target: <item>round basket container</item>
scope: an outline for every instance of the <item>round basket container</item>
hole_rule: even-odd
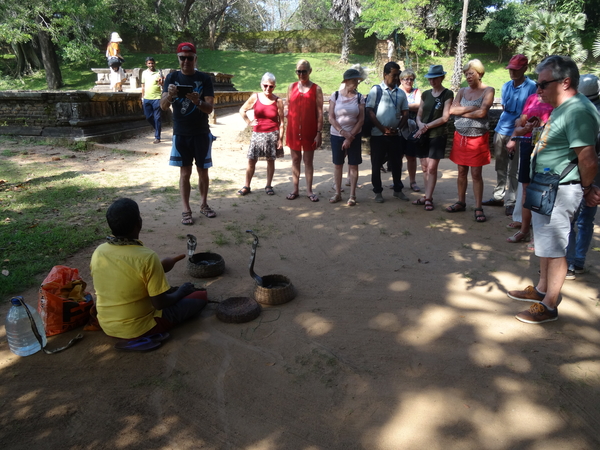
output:
[[[263,286],[255,285],[254,294],[256,301],[262,304],[273,305],[279,305],[290,301],[297,295],[294,287],[289,279],[282,275],[275,274],[262,277],[263,282]]]
[[[213,253],[197,253],[188,259],[187,264],[187,270],[190,276],[197,278],[209,278],[219,276],[224,272],[225,266],[224,259],[219,254]]]
[[[227,323],[243,323],[251,321],[258,317],[261,312],[261,306],[253,299],[249,297],[231,297],[219,303],[216,309],[216,317],[220,320]]]

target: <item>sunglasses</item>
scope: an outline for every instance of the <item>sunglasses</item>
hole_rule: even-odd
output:
[[[413,78],[404,78],[406,79],[403,79],[400,81],[413,82],[416,80]]]
[[[545,90],[549,84],[555,82],[562,81],[562,79],[552,79],[554,80],[549,80],[538,83],[537,82],[535,83],[536,87],[542,90]]]
[[[308,74],[308,70],[296,70],[296,74],[300,75],[307,74]]]
[[[194,57],[193,56],[178,56],[178,57],[181,62],[186,61],[190,61],[191,63],[194,59]]]
[[[267,85],[263,84],[262,87],[265,89],[274,89],[275,86],[273,85]]]

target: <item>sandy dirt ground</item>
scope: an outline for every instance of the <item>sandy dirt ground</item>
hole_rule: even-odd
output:
[[[369,156],[363,156],[357,207],[331,203],[333,167],[328,146],[315,155],[315,186],[321,201],[313,204],[306,198],[302,179],[300,198],[289,202],[284,196],[292,190],[290,153],[276,163],[275,196],[264,195],[265,162],[259,163],[251,194],[241,198],[235,193],[244,183],[246,144],[237,138],[244,124],[237,115],[221,115],[212,132],[219,137],[214,146],[209,203],[219,215],[212,220],[199,215],[198,192],[193,193],[195,225],[181,226],[177,170],[168,166],[170,129],[165,130],[162,145],[152,145],[152,133],[54,162],[48,153],[70,154],[69,150],[35,148],[24,163],[66,164],[103,183],[117,179],[124,184],[122,194],[138,200],[144,220],[143,242],[163,256],[185,253],[187,232],[198,236],[198,251],[212,251],[224,256],[227,271],[216,279],[190,279],[182,262],[167,275],[173,286],[189,280],[207,288],[211,300],[252,294],[253,282],[248,272],[252,238],[244,232],[251,228],[261,237],[254,268],[259,275],[279,273],[290,277],[299,294],[288,304],[265,308],[259,318],[246,324],[225,324],[216,319],[213,303],[198,318],[172,331],[172,338],[155,352],[126,354],[113,348],[116,341],[100,332],[84,332],[85,338],[73,348],[53,356],[40,353],[22,359],[9,352],[2,321],[0,328],[0,447],[4,449],[243,449],[247,450],[400,449],[517,449],[546,450],[600,448],[600,305],[598,296],[600,259],[596,250],[588,253],[589,272],[565,282],[559,320],[542,326],[522,324],[513,316],[530,305],[508,299],[506,290],[526,287],[537,279],[538,260],[525,244],[509,244],[503,208],[486,208],[487,223],[474,222],[470,186],[467,212],[450,214],[442,209],[456,200],[456,166],[446,159],[441,163],[433,213],[394,198],[387,189],[383,205],[372,202]],[[78,268],[93,292],[88,266],[95,245],[65,260],[66,265]],[[491,164],[484,169],[486,199],[490,197],[496,175]],[[81,329],[48,339],[50,348],[62,345]],[[37,303],[36,288],[21,293],[29,303]],[[9,302],[2,302],[0,314],[4,318]],[[138,153],[110,152],[111,147]],[[599,247],[597,234],[591,247]]]

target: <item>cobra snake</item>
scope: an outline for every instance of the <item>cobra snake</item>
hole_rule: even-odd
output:
[[[256,251],[257,245],[258,247],[259,240],[258,236],[251,230],[246,230],[247,233],[251,233],[253,235],[254,239],[252,246],[249,268],[249,272],[251,276],[256,282],[258,286],[263,286],[263,279],[254,272],[254,267]]]

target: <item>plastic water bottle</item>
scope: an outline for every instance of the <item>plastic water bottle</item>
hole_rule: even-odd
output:
[[[43,346],[45,346],[47,341],[42,319],[38,312],[33,308],[25,303],[22,297],[15,297],[11,299],[12,305],[6,317],[6,333],[10,350],[18,356],[28,356],[40,351],[42,347],[33,333],[31,323],[24,307],[28,308],[37,326],[38,332],[42,338]]]

